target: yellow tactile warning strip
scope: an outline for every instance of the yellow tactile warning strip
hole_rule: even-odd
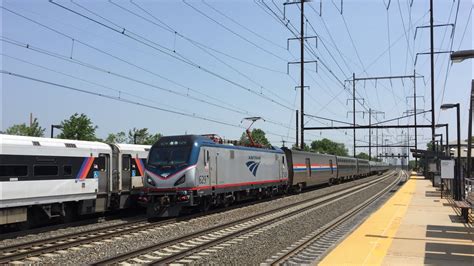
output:
[[[384,205],[374,213],[352,233],[335,248],[331,253],[327,255],[319,265],[381,265],[387,252],[407,210],[416,188],[416,180],[410,178]]]

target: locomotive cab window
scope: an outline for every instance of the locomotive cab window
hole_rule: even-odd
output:
[[[0,176],[4,177],[9,176],[16,176],[14,177],[27,176],[28,174],[28,170],[26,165],[0,165]]]
[[[57,176],[58,174],[58,166],[54,165],[35,165],[34,168],[34,176]]]

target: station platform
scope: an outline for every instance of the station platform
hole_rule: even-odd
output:
[[[442,199],[439,191],[431,185],[431,181],[417,176],[411,176],[405,184],[380,208],[375,212],[326,256],[319,265],[460,265],[474,265],[474,236],[472,224],[464,223],[459,215],[459,211],[454,208],[452,199]]]

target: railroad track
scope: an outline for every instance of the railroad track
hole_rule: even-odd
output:
[[[32,259],[31,261],[39,260],[34,256],[37,256],[86,244],[109,239],[113,239],[116,237],[123,237],[124,235],[131,234],[155,228],[174,223],[177,221],[173,219],[157,222],[148,222],[147,219],[140,219],[133,222],[94,229],[81,232],[72,233],[25,243],[0,248],[0,264],[7,264],[16,261]]]
[[[295,219],[307,213],[323,207],[352,195],[370,187],[387,178],[393,175],[393,171],[381,177],[363,184],[333,192],[329,195],[320,196],[255,215],[215,226],[158,243],[102,260],[94,263],[97,264],[116,264],[121,263],[138,264],[166,264],[174,262],[181,263],[190,263],[201,256],[209,255],[209,252],[216,251],[244,240],[252,235],[258,234],[290,220]]]
[[[124,224],[113,225],[74,233],[64,234],[57,236],[4,247],[0,248],[0,264],[6,264],[17,261],[18,262],[25,261],[30,262],[40,261],[39,256],[44,255],[52,254],[83,245],[90,245],[91,243],[106,242],[110,242],[114,240],[118,240],[129,235],[144,233],[148,230],[154,230],[167,225],[172,226],[178,226],[184,222],[197,218],[216,213],[221,212],[222,208],[204,213],[192,214],[181,217],[158,222],[150,222],[145,218]],[[229,210],[256,204],[255,202],[237,204],[225,210]],[[272,199],[267,199],[259,203]]]
[[[340,239],[352,230],[354,226],[354,219],[356,215],[361,215],[360,218],[364,217],[369,213],[362,213],[369,206],[382,197],[401,181],[402,177],[407,175],[401,170],[396,180],[383,190],[379,192],[365,201],[318,230],[308,235],[281,252],[262,263],[262,265],[291,265],[312,264],[323,256],[329,249],[333,245]]]

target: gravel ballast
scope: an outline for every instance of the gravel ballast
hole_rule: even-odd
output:
[[[194,219],[184,222],[180,222],[176,225],[171,225],[137,234],[129,235],[109,241],[102,241],[88,245],[79,246],[80,250],[66,250],[68,252],[54,253],[54,256],[41,256],[41,263],[90,264],[105,258],[147,246],[217,225],[230,222],[238,219],[292,204],[316,196],[328,194],[337,190],[379,178],[379,176],[374,176],[334,186],[323,188],[296,195],[283,197],[270,201],[264,202]],[[230,261],[237,263],[244,263],[249,264],[261,262],[272,252],[276,252],[285,247],[292,241],[296,240],[309,231],[324,223],[355,205],[368,196],[360,196],[348,199],[338,206],[328,206],[302,218],[256,236],[249,240],[221,251],[216,254],[195,263],[226,263]],[[17,241],[30,241],[36,238],[48,238],[58,233],[50,232],[21,238]],[[0,242],[0,245],[10,245],[18,243],[11,239]],[[70,230],[89,230],[91,225],[81,227],[70,228]],[[380,190],[383,185],[381,184],[373,188],[374,193]]]
[[[296,219],[291,220],[276,227],[249,238],[243,241],[221,250],[210,255],[194,261],[193,264],[199,265],[208,264],[224,265],[229,263],[237,265],[256,265],[265,262],[265,260],[289,246],[295,242],[341,215],[364,201],[369,197],[379,192],[392,182],[394,181],[395,177],[391,177],[383,182],[352,196],[346,198],[339,202],[325,206]]]

